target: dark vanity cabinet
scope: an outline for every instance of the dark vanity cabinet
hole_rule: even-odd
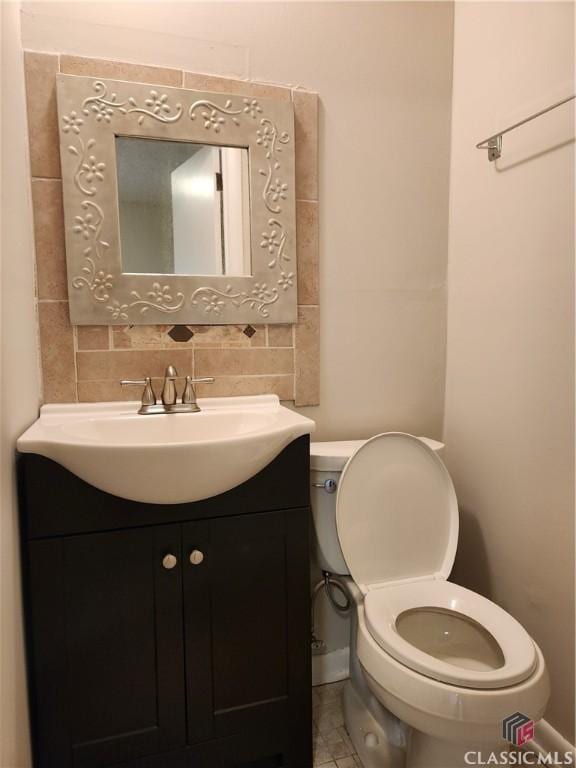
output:
[[[19,456],[23,563],[30,700],[35,768],[294,768],[311,768],[311,741],[309,587],[309,442],[305,436],[291,443],[271,464],[246,483],[213,499],[181,505],[149,505],[124,500],[97,490],[47,458],[28,454]]]

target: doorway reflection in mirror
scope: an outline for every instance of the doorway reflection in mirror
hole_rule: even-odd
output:
[[[116,138],[118,196],[122,268],[124,273],[194,275],[251,275],[249,216],[249,193],[248,152],[247,148],[214,146],[192,143],[122,137]]]

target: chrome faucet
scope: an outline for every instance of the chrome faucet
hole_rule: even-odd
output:
[[[180,404],[177,400],[177,394],[176,381],[180,378],[174,366],[170,365],[166,369],[161,397],[162,403],[158,405],[150,376],[140,380],[124,380],[120,382],[122,386],[131,385],[144,386],[141,402],[141,406],[138,413],[143,415],[185,413],[197,412],[201,410],[197,404],[194,383],[212,383],[215,378],[209,377],[195,379],[189,376],[185,376],[185,384]]]

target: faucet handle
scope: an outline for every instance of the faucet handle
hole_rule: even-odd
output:
[[[119,383],[123,386],[131,385],[140,386],[144,386],[141,402],[143,406],[156,405],[156,397],[152,386],[150,377],[145,377],[144,379],[138,380],[123,380]]]
[[[196,403],[196,393],[193,384],[198,383],[214,383],[214,377],[193,378],[189,376],[186,376],[186,381],[184,391],[182,395],[182,404],[192,404]]]

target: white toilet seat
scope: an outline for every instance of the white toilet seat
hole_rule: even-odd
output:
[[[510,615],[494,603],[471,591],[452,583],[442,580],[427,579],[404,584],[383,586],[369,591],[365,598],[364,607],[366,623],[368,630],[381,649],[409,668],[434,679],[453,685],[477,689],[494,689],[512,686],[524,681],[534,672],[538,660],[534,643],[523,627]],[[398,630],[398,618],[407,612],[427,608],[437,609],[450,615],[461,615],[475,624],[479,635],[488,632],[499,648],[503,657],[496,668],[467,668],[459,663],[442,659],[420,649],[403,637]]]

